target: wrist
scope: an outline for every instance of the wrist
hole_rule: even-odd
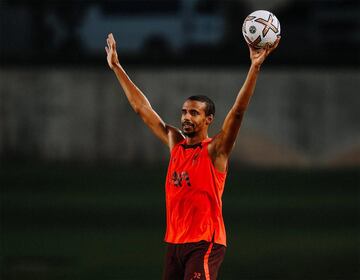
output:
[[[250,67],[252,69],[258,72],[259,70],[260,72],[261,64],[256,63],[252,63]]]
[[[115,70],[121,68],[120,63],[118,62],[114,63],[112,63],[111,68],[113,70]]]

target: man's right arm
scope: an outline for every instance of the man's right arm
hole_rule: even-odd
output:
[[[167,125],[153,109],[150,103],[146,97],[134,83],[130,79],[120,64],[118,58],[116,50],[116,43],[112,34],[109,34],[107,41],[107,47],[105,47],[107,54],[107,59],[109,66],[114,72],[130,104],[134,110],[142,119],[145,123],[159,139],[171,149],[177,143],[183,139],[181,132],[177,128]]]

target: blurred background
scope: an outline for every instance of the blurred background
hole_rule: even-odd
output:
[[[104,47],[107,34],[112,32],[117,40],[120,61],[132,79],[147,96],[155,109],[167,123],[179,126],[181,106],[186,97],[195,94],[206,94],[216,102],[217,113],[211,136],[218,131],[246,76],[250,61],[247,47],[241,33],[243,19],[254,10],[263,9],[272,11],[280,20],[282,37],[279,47],[263,65],[256,89],[231,158],[229,173],[223,199],[223,208],[228,237],[228,250],[218,279],[360,279],[360,133],[359,118],[360,98],[360,1],[320,0],[231,0],[154,0],[52,1],[0,0],[0,216],[0,279],[161,279],[165,247],[162,241],[165,229],[164,183],[169,151],[150,132],[131,109],[114,75],[107,65]]]

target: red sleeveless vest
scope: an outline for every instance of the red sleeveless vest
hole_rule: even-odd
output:
[[[165,187],[166,197],[166,219],[167,225],[165,237],[165,242],[180,244],[179,243],[197,242],[203,240],[218,243],[226,246],[226,236],[224,223],[222,215],[222,198],[227,172],[219,172],[214,166],[208,153],[208,145],[212,139],[208,138],[197,144],[191,146],[186,144],[186,139],[173,147],[168,168]]]

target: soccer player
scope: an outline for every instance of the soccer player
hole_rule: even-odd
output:
[[[208,135],[208,127],[214,121],[215,105],[211,99],[202,95],[191,96],[183,103],[181,111],[181,130],[164,122],[151,106],[147,98],[130,79],[120,64],[118,58],[115,39],[112,34],[108,34],[106,51],[108,65],[114,72],[130,104],[134,110],[151,130],[170,150],[170,158],[165,185],[166,201],[166,221],[167,225],[165,237],[167,248],[163,278],[167,280],[216,279],[219,269],[224,257],[226,245],[226,236],[222,213],[222,195],[228,168],[228,160],[238,134],[243,117],[253,93],[260,68],[265,59],[278,45],[279,38],[272,47],[268,46],[262,49],[254,49],[249,45],[251,65],[246,79],[222,125],[220,132],[210,139]]]

